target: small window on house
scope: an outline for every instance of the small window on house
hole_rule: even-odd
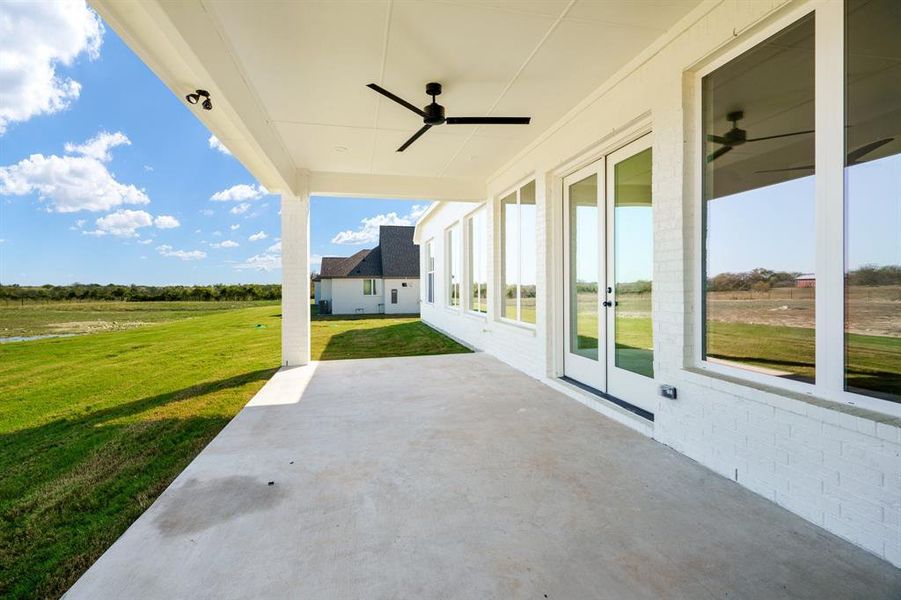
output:
[[[392,289],[391,292],[391,304],[397,304],[398,302],[398,290],[396,289]]]
[[[488,287],[487,276],[487,222],[486,211],[484,207],[474,212],[467,220],[468,242],[468,254],[467,252],[469,271],[469,310],[481,313],[487,313],[487,291]]]
[[[426,301],[429,303],[434,303],[435,266],[434,245],[434,240],[429,240],[426,245],[426,269],[427,273],[426,292]]]
[[[377,295],[377,290],[376,279],[363,279],[363,296],[373,296]]]
[[[446,231],[446,246],[447,278],[446,285],[448,306],[455,307],[460,307],[461,270],[460,251],[460,227],[455,225]]]
[[[532,324],[536,321],[536,183],[532,181],[501,200],[501,255],[502,275],[501,279],[503,298],[500,314],[505,318]]]

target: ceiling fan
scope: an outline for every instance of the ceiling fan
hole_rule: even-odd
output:
[[[708,135],[706,140],[723,145],[706,157],[708,164],[730,151],[735,147],[747,143],[779,138],[808,134],[814,132],[814,130],[801,131],[774,135],[756,138],[748,138],[745,130],[739,128],[737,124],[743,117],[743,111],[740,110],[727,113],[727,120],[732,122],[732,128],[722,136],[714,135]]]
[[[426,94],[432,97],[432,102],[421,109],[374,83],[369,83],[368,87],[419,115],[423,118],[424,125],[396,150],[401,153],[432,127],[444,124],[453,125],[490,125],[494,124],[513,125],[526,125],[530,123],[530,117],[446,117],[444,107],[435,101],[435,97],[442,93],[442,87],[440,83],[431,82],[426,85]]]
[[[895,138],[885,138],[864,145],[854,150],[850,151],[847,155],[846,166],[853,166],[859,163],[864,156],[884,145],[892,142]],[[812,170],[816,168],[814,164],[783,168],[757,171],[755,173],[768,173],[783,172],[801,170]]]

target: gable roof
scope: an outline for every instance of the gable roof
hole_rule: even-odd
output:
[[[349,257],[322,257],[319,279],[342,278],[365,278],[370,277],[419,278],[419,247],[413,243],[414,226],[388,226],[382,225],[380,229],[379,237],[380,241],[379,245],[373,249],[361,250]]]
[[[380,230],[380,241],[382,272],[384,278],[419,278],[419,246],[414,243],[413,239],[415,226],[397,226],[381,225]]]

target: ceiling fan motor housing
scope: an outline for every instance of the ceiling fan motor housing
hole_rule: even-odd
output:
[[[435,96],[442,94],[442,87],[440,83],[432,82],[426,85],[426,94],[432,96],[432,103],[424,107],[423,110],[425,112],[424,123],[430,125],[439,125],[445,123],[445,109],[435,101]]]

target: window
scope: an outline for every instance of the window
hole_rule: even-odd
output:
[[[850,0],[846,3],[845,128],[845,208],[846,220],[844,292],[845,326],[844,378],[846,390],[901,403],[901,40],[901,7],[896,0]]]
[[[703,74],[701,89],[703,270],[700,277],[703,296],[700,330],[702,367],[717,370],[743,369],[750,380],[785,380],[784,385],[830,399],[901,415],[901,146],[901,7],[896,0],[847,0],[800,7],[796,14],[807,13],[755,46]]]
[[[460,247],[460,227],[455,225],[446,231],[446,245],[447,279],[446,283],[447,305],[453,307],[460,307],[461,274]]]
[[[426,292],[426,301],[429,303],[434,303],[435,266],[434,247],[434,240],[429,240],[426,245],[426,269],[427,273]]]
[[[398,302],[398,291],[396,288],[392,289],[391,290],[391,304],[397,304]]]
[[[363,296],[373,296],[377,295],[377,290],[376,279],[363,279]]]
[[[484,207],[475,211],[467,220],[468,244],[469,290],[469,310],[481,313],[487,313],[487,290],[488,286],[487,273],[488,250],[487,245],[487,220],[486,211]]]
[[[704,247],[704,357],[707,361],[811,383],[815,376],[815,286],[802,285],[804,275],[815,272],[814,117],[814,15],[810,14],[702,78],[702,108],[704,151],[703,191]]]
[[[503,298],[501,314],[504,318],[532,324],[536,323],[536,244],[536,202],[535,198],[536,184],[532,181],[502,199],[500,208],[501,224],[501,244],[502,286]]]

